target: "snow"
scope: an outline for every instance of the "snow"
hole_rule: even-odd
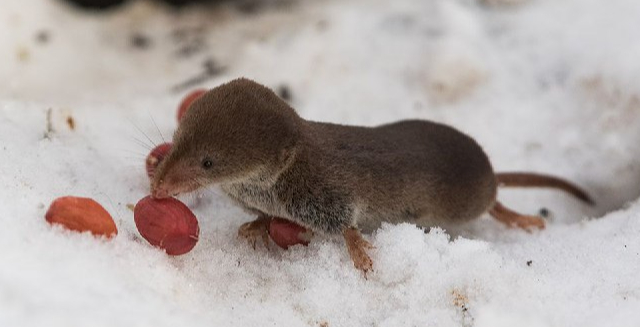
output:
[[[640,161],[640,45],[638,41],[640,2],[633,0],[491,0],[302,1],[247,14],[231,6],[190,7],[177,13],[151,2],[139,1],[105,15],[81,12],[56,1],[4,0],[0,12],[0,224],[0,326],[471,326],[638,326],[640,322]],[[507,229],[487,216],[451,231],[435,228],[426,233],[412,225],[386,225],[368,238],[373,244],[374,271],[366,280],[353,268],[341,239],[316,237],[308,247],[254,249],[236,238],[237,226],[252,218],[234,205],[216,188],[181,197],[200,219],[201,235],[198,245],[187,256],[169,257],[139,238],[128,207],[149,192],[143,161],[151,146],[169,138],[176,126],[175,110],[188,89],[173,90],[175,86],[199,74],[208,57],[225,70],[196,86],[212,87],[239,76],[247,76],[273,88],[286,84],[292,91],[292,105],[307,119],[353,124],[372,125],[408,118],[430,119],[454,125],[479,140],[498,171],[521,170],[561,175],[585,187],[597,199],[597,206],[590,208],[561,193],[541,190],[500,190],[500,201],[520,211],[534,214],[544,207],[552,213],[545,231],[530,233]],[[50,227],[43,218],[50,201],[64,195],[88,196],[98,201],[114,216],[120,235],[109,241]],[[151,39],[147,50],[131,47],[130,38],[138,32]],[[186,30],[195,41],[175,39],[176,30]],[[196,43],[204,49],[182,56],[181,50]],[[36,42],[37,33],[48,30],[49,42]],[[75,130],[68,127],[68,116],[75,121]],[[52,129],[47,133],[47,115]]]

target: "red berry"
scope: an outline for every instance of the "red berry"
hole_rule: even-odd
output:
[[[164,249],[167,254],[172,255],[179,255],[184,254],[192,250],[198,241],[199,231],[198,221],[190,209],[184,204],[175,198],[157,199],[147,196],[139,201],[134,208],[134,220],[137,228],[141,235],[152,245]]]
[[[204,89],[197,89],[185,96],[179,106],[179,108],[177,114],[177,118],[178,122],[180,122],[183,116],[189,108],[193,102],[199,98],[205,93],[208,91]]]
[[[98,203],[92,199],[72,196],[67,196],[58,198],[52,202],[44,218],[50,223],[61,225],[67,229],[82,232],[88,231],[95,235],[106,236],[110,238],[117,235],[117,228],[110,214]]]
[[[279,218],[272,218],[269,225],[269,234],[273,241],[279,246],[284,249],[286,249],[290,246],[299,244],[308,245],[312,232],[304,227],[285,219]]]
[[[146,159],[146,168],[147,174],[151,180],[153,178],[155,170],[162,160],[167,156],[170,151],[172,147],[172,143],[164,143],[155,147],[149,154]]]

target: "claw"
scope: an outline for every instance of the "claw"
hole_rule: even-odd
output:
[[[256,249],[256,244],[258,239],[261,238],[265,247],[269,250],[269,241],[268,228],[271,218],[264,217],[260,217],[255,220],[241,225],[238,230],[238,237],[246,239],[251,245],[254,250]]]

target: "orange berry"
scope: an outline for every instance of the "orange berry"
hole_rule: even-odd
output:
[[[98,203],[92,199],[72,196],[67,196],[58,198],[52,202],[44,218],[50,223],[61,225],[67,229],[80,232],[88,231],[97,236],[105,236],[109,238],[117,235],[117,228],[110,214]]]

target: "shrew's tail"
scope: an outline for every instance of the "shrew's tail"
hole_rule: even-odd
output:
[[[515,187],[545,187],[559,189],[564,191],[591,205],[595,204],[594,200],[583,190],[577,186],[567,181],[557,177],[546,175],[531,173],[512,172],[510,173],[496,173],[495,175],[498,186]],[[509,226],[522,228],[529,231],[533,228],[544,229],[545,223],[541,217],[520,214],[504,206],[497,200],[489,210],[490,214],[499,221]]]
[[[579,187],[572,183],[560,178],[548,175],[532,173],[514,172],[510,172],[508,173],[496,173],[495,175],[498,185],[498,186],[513,187],[544,187],[562,190],[591,205],[595,204],[594,200],[590,196],[590,195]]]

